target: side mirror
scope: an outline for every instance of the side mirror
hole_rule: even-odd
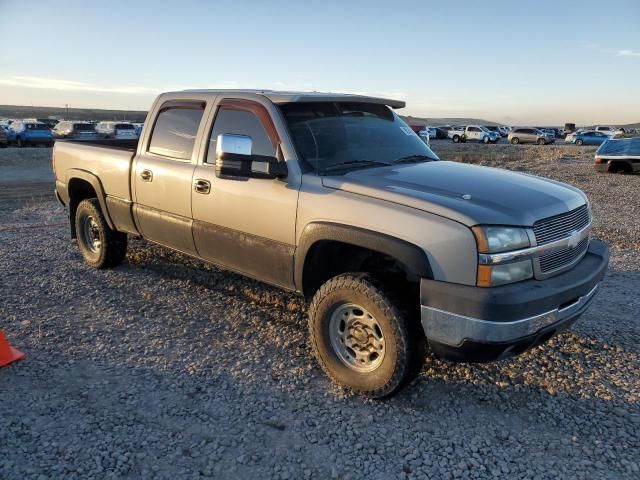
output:
[[[279,160],[275,157],[252,154],[252,138],[246,135],[232,134],[221,134],[217,136],[216,149],[216,177],[237,180],[246,180],[250,178],[271,179],[287,177],[288,171],[285,162]]]

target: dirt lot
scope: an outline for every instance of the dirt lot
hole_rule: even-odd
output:
[[[566,146],[457,145],[437,140],[432,147],[441,158],[500,167],[546,176],[576,185],[588,194],[593,205],[595,234],[612,246],[612,265],[598,298],[572,330],[513,360],[487,365],[455,365],[429,357],[419,378],[398,396],[383,402],[366,401],[331,386],[311,356],[306,339],[305,306],[298,298],[141,241],[132,241],[126,263],[116,269],[98,272],[84,265],[69,238],[63,209],[53,201],[48,149],[0,149],[0,325],[15,345],[27,353],[27,360],[0,370],[0,479],[45,478],[494,478],[640,478],[640,319],[640,176],[599,175],[592,168],[593,148]]]

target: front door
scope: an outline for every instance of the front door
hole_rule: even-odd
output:
[[[204,112],[204,102],[168,102],[161,107],[155,122],[147,150],[137,156],[132,173],[135,192],[135,213],[140,230],[145,237],[153,241],[189,254],[196,254],[192,233],[191,196],[192,184],[195,162],[192,158],[197,134]]]
[[[250,276],[287,288],[293,288],[293,257],[295,245],[295,227],[299,182],[290,178],[274,180],[253,178],[246,180],[218,178],[215,173],[215,153],[218,134],[242,134],[252,138],[252,154],[275,157],[280,140],[267,107],[253,100],[237,99],[222,99],[218,104],[213,125],[209,132],[208,144],[195,170],[192,207],[194,220],[193,235],[199,256],[214,263]]]

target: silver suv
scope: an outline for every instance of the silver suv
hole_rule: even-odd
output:
[[[535,143],[541,145],[549,144],[555,142],[555,136],[550,133],[544,132],[535,128],[515,128],[508,134],[508,140],[511,144],[528,143]]]

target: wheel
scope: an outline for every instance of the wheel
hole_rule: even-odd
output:
[[[86,199],[79,203],[76,212],[75,221],[76,235],[79,250],[87,264],[95,268],[108,268],[120,264],[126,255],[127,245],[127,238],[126,234],[112,230],[108,225],[101,210],[97,199]]]
[[[541,138],[537,140],[537,144],[539,145],[543,145],[545,144],[545,140],[542,138]]]
[[[22,148],[26,146],[25,141],[24,143],[21,137],[17,137],[16,141],[17,145],[18,148]]]
[[[418,320],[409,322],[407,317],[390,298],[386,289],[371,276],[364,274],[344,274],[335,277],[324,283],[314,296],[309,311],[309,331],[314,353],[321,367],[334,383],[347,387],[355,392],[371,398],[381,398],[395,393],[417,375],[424,361],[426,342]]]
[[[486,136],[483,139],[483,143],[488,144],[490,142],[490,138]]]
[[[452,139],[454,143],[459,143],[460,141],[460,137],[458,135],[454,135]]]
[[[584,143],[582,139],[577,139],[575,142],[576,145],[580,146],[584,145],[582,144]]]
[[[519,143],[519,139],[518,137],[514,137],[511,139],[511,143],[514,145],[520,144]]]

